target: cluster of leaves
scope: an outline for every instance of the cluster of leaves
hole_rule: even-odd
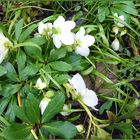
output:
[[[69,16],[73,15],[73,19],[77,20],[78,25],[83,24],[87,28],[87,32],[96,35],[96,44],[91,49],[91,55],[87,58],[82,57],[71,52],[68,48],[62,47],[56,50],[52,42],[52,41],[40,36],[35,36],[33,35],[37,30],[38,25],[27,20],[30,9],[32,14],[34,17],[34,10],[26,3],[26,7],[20,3],[15,11],[10,9],[10,4],[12,5],[13,3],[8,4],[9,6],[5,8],[6,15],[4,20],[8,20],[7,24],[3,22],[0,27],[5,35],[13,42],[14,46],[10,51],[10,55],[0,67],[0,112],[6,115],[6,120],[1,115],[0,122],[0,127],[3,131],[0,135],[5,138],[18,139],[31,139],[37,137],[41,139],[50,138],[55,138],[53,136],[57,136],[56,138],[72,138],[76,135],[77,131],[74,125],[63,118],[66,121],[61,121],[57,114],[62,111],[63,105],[68,100],[65,89],[63,86],[67,82],[70,77],[69,75],[78,72],[88,77],[88,82],[89,87],[94,88],[100,99],[100,104],[99,113],[96,113],[96,116],[102,119],[107,115],[107,120],[99,120],[100,125],[94,132],[94,138],[110,138],[111,133],[113,138],[123,138],[127,139],[138,138],[140,135],[138,123],[140,116],[138,108],[140,103],[138,98],[140,94],[136,89],[140,88],[132,83],[139,82],[140,63],[138,46],[139,42],[140,23],[137,18],[138,13],[133,0],[97,0],[86,0],[82,2],[64,2],[62,1],[52,2],[48,1],[48,2],[39,1],[38,4],[54,4],[54,8],[57,8],[56,12],[53,8],[54,15],[43,19],[44,22],[55,20],[58,15],[54,13],[62,13],[63,10]],[[122,43],[121,50],[116,53],[111,48],[109,44],[111,41],[109,37],[111,27],[113,23],[112,13],[117,13],[126,17],[126,26],[128,30],[127,41],[122,38]],[[39,108],[39,104],[43,96],[41,92],[34,87],[34,86],[40,75],[47,84],[47,91],[52,90],[55,94],[55,95],[47,107],[43,115],[41,116]],[[73,117],[69,116],[69,120],[79,120],[77,119],[80,113],[79,112]],[[87,133],[90,131],[90,138],[92,138],[92,129],[89,124],[89,129]],[[34,9],[45,10],[40,8],[35,5]],[[67,3],[68,7],[64,8]],[[106,131],[102,128],[106,127]],[[76,124],[76,121],[71,121]],[[81,137],[86,137],[81,134]],[[35,14],[36,16],[39,12]],[[70,100],[69,102],[74,102]]]

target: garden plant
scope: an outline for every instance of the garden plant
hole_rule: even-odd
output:
[[[0,0],[0,139],[18,140],[19,139],[110,139],[140,139],[140,0]]]

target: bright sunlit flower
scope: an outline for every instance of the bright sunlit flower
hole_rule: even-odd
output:
[[[71,31],[76,25],[74,21],[65,21],[64,17],[62,16],[60,16],[54,21],[53,26],[53,36],[52,34],[54,45],[55,43],[56,48],[60,48],[63,42],[64,45],[72,45],[74,42],[74,35]]]
[[[41,111],[42,116],[46,108],[51,100],[52,99],[50,99],[46,97],[44,97],[41,101],[39,106]]]
[[[47,87],[46,83],[41,80],[41,78],[39,78],[36,83],[35,87],[40,90],[41,90]]]
[[[84,81],[80,74],[77,73],[77,74],[72,77],[73,78],[69,80],[69,82],[71,85],[73,89],[75,89],[78,96],[84,103],[85,104],[90,107],[96,110],[98,110],[94,107],[98,104],[98,99],[96,94],[93,90],[89,90],[88,87],[87,89]]]
[[[38,30],[39,34],[44,35],[51,35],[52,33],[52,23],[45,23],[45,24],[42,22],[40,22],[38,28]]]
[[[85,35],[85,30],[82,26],[79,31],[76,33],[75,38],[75,45],[74,43],[75,47],[75,51],[76,53],[81,55],[84,56],[88,56],[90,52],[89,47],[94,44],[95,40],[95,38],[93,36],[89,35]]]
[[[118,18],[122,21],[124,21],[124,16],[123,15],[119,16],[117,15],[119,14],[115,13],[114,16]],[[119,27],[124,27],[124,24],[123,24],[118,21],[116,22],[115,20],[116,25]]]
[[[0,33],[0,65],[5,58],[8,53],[10,47],[14,46],[13,45],[10,40],[3,35],[3,33]]]
[[[116,37],[115,39],[112,43],[111,45],[114,50],[117,51],[119,50],[120,44],[118,39]]]

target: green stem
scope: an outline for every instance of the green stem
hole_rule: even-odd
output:
[[[19,10],[15,12],[15,16],[10,25],[8,32],[8,34],[11,34],[12,29],[15,24],[15,23],[20,16],[21,12],[21,10]]]

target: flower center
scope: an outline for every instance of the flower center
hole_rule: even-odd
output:
[[[5,49],[6,48],[10,48],[12,46],[10,42],[6,41],[4,44]]]
[[[80,47],[82,42],[80,41],[82,40],[79,39],[75,40],[74,46],[75,48]]]
[[[57,27],[58,28],[53,28],[53,30],[52,30],[54,34],[58,34],[56,35],[61,34],[61,29]]]

